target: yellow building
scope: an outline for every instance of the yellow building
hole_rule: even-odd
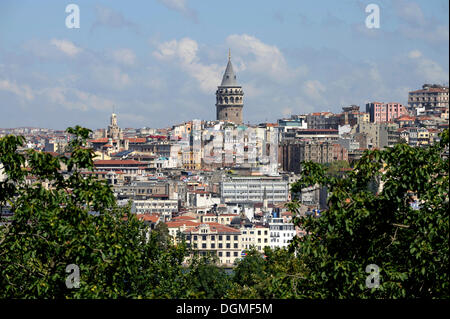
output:
[[[205,255],[209,253],[217,256],[219,260],[219,265],[227,266],[229,267],[233,265],[236,259],[240,258],[241,250],[241,242],[240,244],[241,231],[237,229],[216,223],[204,223],[186,230],[182,233],[185,235],[186,241],[195,254]]]
[[[259,226],[255,226],[250,228],[244,227],[241,228],[241,250],[248,250],[254,247],[260,252],[264,252],[264,247],[270,246],[270,234],[269,227]]]

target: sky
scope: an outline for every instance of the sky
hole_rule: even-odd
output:
[[[123,128],[163,128],[194,119],[215,120],[215,92],[221,81],[227,62],[229,48],[237,79],[244,91],[244,123],[274,122],[289,115],[323,111],[340,112],[343,106],[357,104],[365,111],[365,104],[371,101],[407,103],[408,92],[420,88],[424,83],[449,84],[449,0],[369,0],[305,0],[227,0],[144,0],[124,1],[0,0],[0,128],[9,128],[26,126],[59,129],[79,125],[93,129],[105,128],[113,111],[117,113],[119,126]],[[70,3],[79,7],[79,28],[68,28],[66,8]],[[371,13],[365,10],[370,3],[379,7],[379,28],[368,28],[365,21]]]

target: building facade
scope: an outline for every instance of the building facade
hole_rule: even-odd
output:
[[[221,197],[224,203],[262,203],[266,199],[269,203],[274,204],[288,201],[289,191],[288,181],[280,176],[228,176],[223,178],[220,184],[221,193]]]
[[[449,105],[449,88],[444,86],[436,85],[424,84],[422,89],[409,92],[408,99],[408,105],[412,112],[414,112],[414,115],[420,115],[425,113],[426,108],[430,108],[445,107],[448,109]]]
[[[366,104],[366,111],[370,116],[370,122],[375,123],[382,123],[394,121],[395,119],[408,114],[407,108],[399,103],[390,103],[372,102]]]

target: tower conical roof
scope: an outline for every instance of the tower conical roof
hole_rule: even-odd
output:
[[[236,80],[236,76],[233,70],[233,69],[230,56],[229,57],[228,62],[222,81],[221,86],[230,87],[232,87],[239,86]]]

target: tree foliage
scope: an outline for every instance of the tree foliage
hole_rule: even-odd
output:
[[[127,209],[117,207],[112,191],[106,182],[97,180],[89,174],[82,174],[86,170],[93,170],[93,151],[84,146],[90,131],[79,126],[66,130],[73,135],[69,145],[71,152],[70,156],[54,157],[50,154],[29,150],[23,154],[17,150],[25,143],[23,137],[7,136],[0,140],[0,161],[3,165],[7,178],[0,185],[0,205],[9,203],[14,214],[12,223],[0,229],[0,298],[110,298],[171,297],[180,295],[177,279],[181,276],[181,263],[185,254],[184,246],[174,247],[162,243],[157,231],[146,241],[147,230],[143,223],[137,220]],[[80,287],[68,289],[66,267],[71,264],[78,265],[80,273]],[[68,175],[62,175],[61,162],[67,166]]]
[[[303,297],[314,298],[449,298],[449,242],[448,151],[449,139],[448,130],[444,130],[439,143],[425,148],[414,148],[402,143],[385,150],[366,151],[351,171],[342,178],[331,177],[319,163],[305,163],[301,180],[292,187],[294,191],[316,183],[326,186],[330,193],[328,200],[329,209],[319,218],[296,215],[294,222],[308,233],[305,237],[295,239],[293,246],[306,267],[305,278],[301,283]],[[374,264],[379,267],[379,287],[369,289],[366,285],[366,265]],[[376,180],[380,185],[375,193],[371,188],[370,184]],[[291,209],[298,212],[298,202],[290,205]],[[414,200],[418,208],[411,205]]]

